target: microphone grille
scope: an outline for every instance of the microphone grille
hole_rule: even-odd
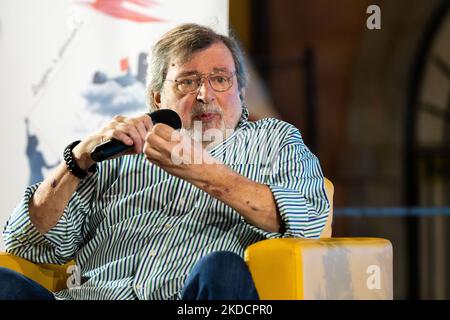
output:
[[[151,118],[153,123],[155,124],[159,123],[163,123],[170,126],[175,129],[180,129],[182,126],[181,118],[179,116],[176,112],[170,109],[160,109],[158,110],[148,114]]]

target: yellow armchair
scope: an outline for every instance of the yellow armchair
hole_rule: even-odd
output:
[[[249,246],[245,252],[245,260],[249,268],[261,299],[273,300],[282,299],[290,300],[307,299],[393,299],[393,255],[390,241],[378,238],[332,238],[333,201],[334,189],[333,184],[325,178],[325,186],[330,205],[330,213],[325,227],[321,234],[321,239],[315,240],[311,239],[283,238],[264,240]]]
[[[64,265],[48,264],[36,264],[17,256],[8,253],[0,252],[0,267],[5,267],[20,273],[37,282],[47,289],[53,292],[67,288],[67,280],[71,274],[69,267],[75,263],[73,261]]]
[[[261,299],[392,299],[393,295],[392,281],[392,245],[388,240],[375,238],[331,238],[333,213],[332,215],[334,187],[332,183],[325,178],[325,186],[331,209],[329,217],[319,240],[286,238],[264,240],[249,246],[245,252],[245,260],[248,265]],[[0,266],[9,268],[23,274],[42,285],[50,291],[56,291],[66,288],[72,262],[65,265],[37,264],[7,253],[0,253]]]

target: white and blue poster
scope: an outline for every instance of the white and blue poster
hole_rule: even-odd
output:
[[[42,180],[62,159],[62,152],[67,144],[97,130],[116,114],[131,115],[141,114],[147,111],[145,92],[146,57],[153,43],[164,33],[180,23],[195,22],[209,26],[219,32],[226,34],[228,29],[228,0],[93,0],[89,1],[63,0],[1,0],[0,5],[0,80],[1,148],[0,165],[1,177],[0,226],[1,230],[21,197],[26,186]],[[0,240],[0,251],[4,250],[3,240]]]

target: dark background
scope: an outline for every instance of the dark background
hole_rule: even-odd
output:
[[[324,174],[335,184],[335,219],[333,225],[333,237],[367,236],[388,238],[394,246],[394,298],[399,299],[450,299],[449,257],[450,143],[450,17],[448,0],[406,0],[384,1],[352,0],[230,0],[230,25],[245,49],[248,58],[255,71],[251,81],[260,81],[260,89],[267,97],[264,107],[260,101],[248,101],[252,120],[272,115],[291,123],[299,128],[307,145],[319,157]],[[367,7],[374,4],[381,8],[381,30],[370,30],[366,27]],[[351,216],[347,208],[354,208]],[[261,116],[259,110],[266,110]]]

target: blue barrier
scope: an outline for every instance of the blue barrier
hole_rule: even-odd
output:
[[[450,207],[443,206],[441,207],[343,207],[334,209],[334,216],[355,216],[360,217],[364,216],[369,217],[386,217],[393,216],[391,217],[410,216],[445,216],[450,215]]]

